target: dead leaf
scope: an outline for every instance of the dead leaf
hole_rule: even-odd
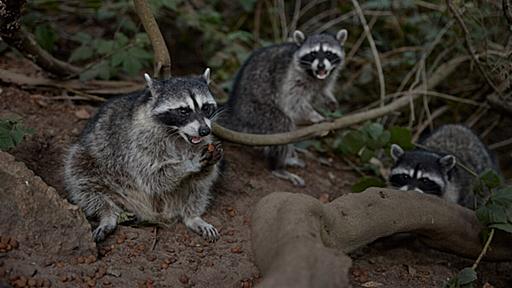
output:
[[[363,287],[378,287],[383,285],[384,284],[377,282],[373,281],[370,281],[366,282],[360,285]]]

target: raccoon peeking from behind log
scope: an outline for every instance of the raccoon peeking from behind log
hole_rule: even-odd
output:
[[[481,205],[483,199],[475,198],[474,187],[475,177],[458,164],[458,162],[479,175],[487,169],[492,169],[499,174],[499,168],[494,157],[483,142],[468,128],[461,125],[451,124],[442,126],[429,135],[420,140],[418,144],[425,148],[418,148],[411,151],[405,151],[399,146],[393,143],[390,153],[395,162],[389,177],[390,185],[401,190],[413,190],[423,193],[436,195],[449,201],[473,209],[476,203]]]

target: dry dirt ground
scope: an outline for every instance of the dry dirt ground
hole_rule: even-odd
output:
[[[53,287],[252,287],[258,283],[261,276],[251,259],[250,225],[252,208],[259,199],[274,191],[287,191],[307,194],[327,201],[350,191],[350,186],[356,179],[339,158],[332,159],[332,166],[325,166],[312,159],[307,159],[307,169],[294,171],[305,178],[308,187],[298,189],[286,182],[275,178],[267,171],[259,153],[250,148],[227,144],[225,148],[228,164],[222,179],[215,188],[215,199],[204,218],[219,229],[222,238],[214,244],[206,242],[180,224],[163,228],[121,226],[105,242],[98,244],[98,256],[70,257],[57,261],[47,259],[41,269],[18,269],[15,263],[31,263],[31,258],[13,259],[12,252],[0,253],[0,286],[6,283],[19,285],[28,284],[30,279],[47,279]],[[70,102],[42,99],[38,96],[50,96],[55,91],[28,90],[2,83],[0,87],[0,117],[13,113],[23,117],[26,126],[35,128],[36,132],[10,153],[23,162],[64,197],[62,181],[62,159],[67,147],[75,140],[95,108]],[[473,262],[455,256],[430,249],[410,239],[401,242],[386,240],[379,241],[352,254],[354,261],[351,278],[353,287],[441,287],[446,279]],[[479,270],[480,281],[479,287],[487,283],[485,287],[512,287],[512,263],[483,263]],[[74,233],[71,226],[68,233]],[[22,244],[16,249],[24,249]]]

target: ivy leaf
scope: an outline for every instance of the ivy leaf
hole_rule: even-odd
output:
[[[70,56],[69,59],[70,62],[74,62],[84,60],[86,60],[92,57],[93,53],[93,49],[92,48],[88,46],[82,45],[73,51]]]
[[[113,52],[114,42],[110,40],[106,40],[100,39],[95,43],[94,47],[99,54],[104,55]]]
[[[380,137],[384,130],[383,126],[379,123],[367,123],[363,128],[364,131],[369,135],[371,139],[377,140]]]
[[[409,150],[413,149],[415,147],[412,143],[412,134],[410,129],[401,127],[394,126],[389,129],[391,136],[391,138],[390,143],[395,144],[397,144],[404,149]]]
[[[477,275],[475,270],[469,267],[467,267],[460,271],[457,276],[459,285],[467,285],[477,280]]]
[[[493,202],[502,205],[506,207],[508,207],[512,214],[512,187],[506,187],[501,189],[497,189],[494,193],[491,198]]]
[[[343,138],[343,144],[345,144],[348,152],[351,154],[357,154],[366,144],[367,140],[367,136],[363,133],[359,131],[355,130],[352,130],[347,133]]]
[[[363,176],[353,185],[351,189],[353,193],[361,192],[365,190],[370,187],[385,187],[386,183],[380,178],[371,176]]]
[[[505,232],[512,233],[512,223],[496,223],[498,224],[493,224],[488,227],[493,228],[505,231]]]
[[[361,161],[365,163],[366,162],[370,161],[371,158],[375,156],[375,152],[372,150],[366,147],[365,146],[362,150],[360,157],[361,157]]]
[[[34,32],[37,43],[44,49],[48,51],[52,51],[55,43],[57,39],[57,34],[51,26],[47,25],[40,25],[36,27],[35,32]]]
[[[501,178],[493,169],[487,168],[482,174],[481,172],[480,178],[482,181],[488,188],[493,189],[499,187],[501,184]]]
[[[254,6],[257,1],[258,0],[241,0],[239,1],[243,9],[247,12],[251,12],[254,8]]]
[[[70,38],[73,40],[81,43],[84,44],[90,43],[92,41],[92,37],[90,34],[83,32],[79,32],[75,34]]]

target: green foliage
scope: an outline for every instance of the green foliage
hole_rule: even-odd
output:
[[[507,232],[512,233],[512,187],[503,187],[495,190],[484,205],[478,208],[476,212],[477,217],[480,222],[484,225],[490,228],[493,228]]]
[[[373,172],[377,177],[362,177],[352,188],[353,191],[359,192],[369,187],[381,187],[385,186],[385,181],[380,174],[380,170],[370,161],[374,158],[379,158],[378,155],[383,155],[384,150],[388,152],[391,144],[398,144],[406,149],[410,149],[414,147],[412,143],[412,135],[410,129],[399,127],[392,127],[387,131],[381,124],[376,122],[368,122],[357,130],[353,129],[347,131],[334,145],[337,151],[346,157],[355,157],[363,169]]]
[[[58,36],[57,34],[51,25],[44,24],[46,25],[40,25],[36,27],[34,33],[36,40],[40,45],[42,48],[50,52],[53,51],[55,43],[57,40]]]
[[[371,187],[385,187],[386,183],[383,179],[379,177],[367,176],[362,176],[351,188],[352,192],[357,193],[357,192],[361,192]]]
[[[491,192],[489,197],[485,203],[476,210],[476,216],[480,223],[485,226],[481,234],[485,244],[481,255],[485,254],[487,248],[491,243],[494,230],[501,230],[508,233],[512,233],[512,187],[502,187],[502,179],[495,171],[488,169],[481,174],[478,179],[480,183],[479,189],[486,189]],[[475,270],[477,263],[471,268],[466,268],[462,270],[454,277],[447,282],[444,287],[449,288],[470,287],[474,287],[474,283],[477,279],[477,275]]]
[[[34,132],[33,129],[24,127],[20,118],[14,117],[5,119],[0,119],[0,150],[6,151],[7,150],[13,148],[17,145],[23,140],[25,136]]]
[[[97,77],[104,79],[109,79],[114,75],[124,73],[132,76],[137,74],[143,67],[149,67],[153,59],[152,54],[148,52],[149,40],[145,33],[137,33],[134,38],[130,40],[124,33],[118,32],[113,40],[99,39],[95,39],[90,35],[84,32],[78,32],[72,39],[81,45],[72,52],[69,58],[69,62],[82,62],[87,60],[100,59],[95,61],[84,71],[80,75],[80,80],[88,80]]]
[[[477,276],[476,272],[473,268],[467,267],[460,271],[457,275],[457,276],[449,280],[444,286],[444,288],[470,288],[474,287],[473,282],[477,280]]]

